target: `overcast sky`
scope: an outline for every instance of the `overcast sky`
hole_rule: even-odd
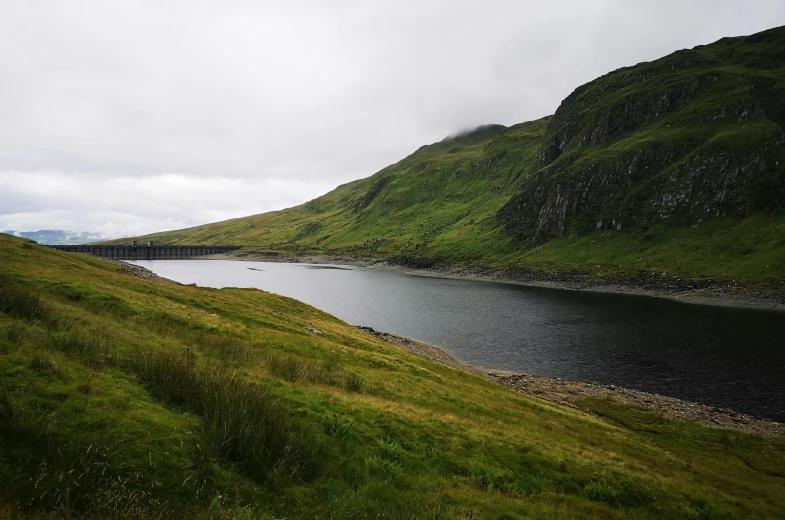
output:
[[[4,0],[0,5],[0,229],[94,231],[112,237],[172,229],[293,206],[322,194],[339,184],[370,175],[418,148],[456,131],[487,123],[513,124],[549,115],[574,88],[612,70],[729,36],[748,34],[785,24],[785,4],[782,0],[576,1],[428,0],[365,1],[99,0]]]

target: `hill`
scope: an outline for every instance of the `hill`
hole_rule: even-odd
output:
[[[101,239],[102,235],[97,233],[83,232],[75,232],[63,230],[14,231],[12,230],[6,230],[1,232],[11,235],[30,239],[42,244],[53,245],[69,245],[84,244]]]
[[[507,128],[500,125],[492,125],[421,148],[410,156],[370,177],[341,186],[328,194],[295,208],[178,231],[154,234],[144,238],[167,244],[206,243],[225,243],[260,246],[280,250],[303,250],[327,252],[347,252],[358,255],[430,255],[445,251],[434,244],[444,243],[474,258],[483,258],[496,240],[506,240],[496,222],[496,213],[515,192],[515,184],[522,173],[521,166],[533,160],[547,124],[548,118]]]
[[[773,518],[785,510],[785,446],[781,438],[766,438],[674,421],[610,400],[585,400],[579,405],[590,414],[564,409],[507,390],[483,379],[404,352],[318,310],[287,298],[255,290],[202,288],[134,277],[118,265],[89,256],[61,253],[16,237],[0,236],[0,518],[530,518],[671,518],[700,519]]]
[[[632,278],[651,271],[685,279],[708,277],[731,278],[745,283],[780,287],[785,274],[785,30],[781,27],[746,37],[724,38],[710,45],[679,51],[655,61],[617,70],[576,89],[551,117],[510,127],[491,125],[425,147],[370,177],[338,187],[330,193],[295,208],[137,238],[170,244],[228,243],[286,252],[381,257],[415,265],[444,265],[534,271],[582,270],[600,276]]]

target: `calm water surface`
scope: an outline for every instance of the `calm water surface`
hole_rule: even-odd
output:
[[[189,260],[134,261],[166,278],[207,287],[253,287],[296,298],[352,323],[418,339],[441,346],[460,359],[477,366],[628,387],[714,405],[781,421],[785,419],[785,313],[694,305],[647,297],[545,289],[486,282],[420,277],[389,271],[356,267],[256,262]]]

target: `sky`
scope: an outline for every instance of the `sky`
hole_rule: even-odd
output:
[[[93,232],[111,238],[180,228],[294,206],[325,193],[340,184],[368,176],[425,145],[461,130],[489,123],[509,125],[550,115],[574,88],[617,68],[655,59],[677,50],[785,24],[785,2],[779,0],[594,1],[430,0],[263,0],[6,0],[0,3],[0,230],[62,229]]]

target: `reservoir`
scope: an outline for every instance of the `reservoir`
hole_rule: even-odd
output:
[[[488,282],[414,276],[391,270],[346,266],[214,260],[156,260],[132,262],[171,280],[207,287],[253,287],[295,298],[336,316],[349,323],[418,339],[441,347],[459,359],[477,367],[615,385],[733,409],[759,417],[785,421],[785,312],[696,305],[651,297],[561,290]]]

